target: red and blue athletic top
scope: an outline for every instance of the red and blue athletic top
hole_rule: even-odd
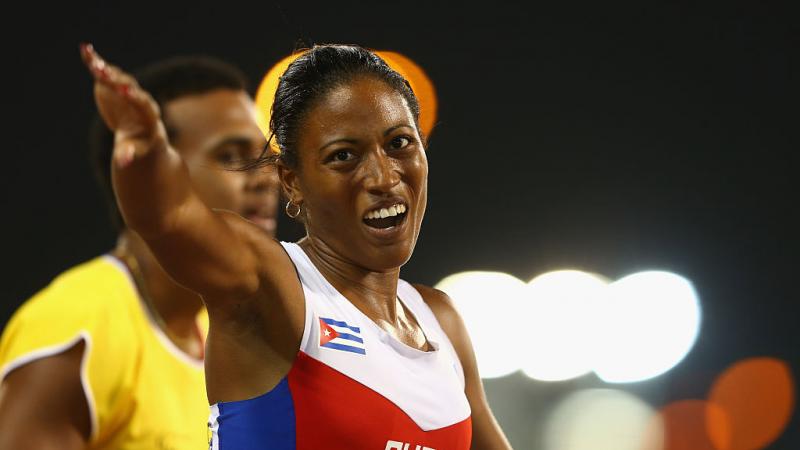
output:
[[[455,350],[430,309],[416,290],[407,282],[399,280],[398,297],[418,321],[430,345],[432,351],[421,351],[403,344],[384,331],[340,294],[321,274],[298,245],[291,243],[282,243],[297,268],[305,297],[305,324],[300,349],[290,372],[271,391],[250,400],[217,403],[211,406],[209,424],[211,435],[210,450],[315,450],[326,449],[375,450],[469,450],[471,441],[471,413],[464,390],[464,375]]]

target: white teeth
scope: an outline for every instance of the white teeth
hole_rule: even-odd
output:
[[[406,212],[408,210],[404,204],[397,204],[387,208],[382,208],[370,211],[365,215],[365,219],[376,219],[380,218],[393,217]]]

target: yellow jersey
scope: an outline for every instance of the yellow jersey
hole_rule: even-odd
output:
[[[177,348],[156,324],[142,300],[126,267],[114,257],[106,255],[77,266],[58,276],[53,282],[22,305],[11,318],[0,339],[0,381],[12,370],[36,359],[58,354],[84,339],[85,349],[81,366],[81,378],[91,417],[90,449],[151,450],[208,449],[207,424],[209,409],[205,387],[202,361],[191,357]],[[204,332],[209,324],[204,310],[198,319]]]

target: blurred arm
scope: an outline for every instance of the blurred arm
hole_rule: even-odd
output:
[[[0,449],[29,450],[47,450],[51,449],[78,450],[87,448],[91,430],[91,421],[86,397],[81,383],[80,369],[84,346],[82,341],[70,349],[58,354],[33,361],[11,371],[0,384]]]
[[[101,115],[108,126],[115,134],[112,179],[119,206],[128,226],[143,237],[162,265],[176,281],[208,298],[226,298],[247,296],[257,290],[259,281],[256,259],[251,240],[261,235],[248,230],[247,222],[234,214],[218,213],[207,207],[193,190],[188,171],[180,155],[169,145],[165,128],[157,103],[141,88],[133,77],[118,68],[106,63],[89,45],[81,48],[84,61],[95,79],[95,99]]]

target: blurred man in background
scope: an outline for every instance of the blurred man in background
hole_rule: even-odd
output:
[[[101,186],[107,194],[119,232],[118,244],[111,252],[70,269],[21,306],[3,331],[0,347],[0,449],[182,449],[207,447],[208,404],[205,392],[203,365],[207,319],[200,297],[169,279],[139,236],[125,228],[115,204],[109,176],[114,137],[96,117],[91,132],[92,157]],[[137,80],[158,102],[172,147],[180,152],[197,193],[212,207],[234,211],[262,227],[268,235],[275,235],[278,182],[274,169],[238,170],[247,160],[258,156],[266,142],[256,123],[254,104],[246,89],[246,82],[239,70],[224,62],[209,57],[181,57],[158,62],[138,72]]]

